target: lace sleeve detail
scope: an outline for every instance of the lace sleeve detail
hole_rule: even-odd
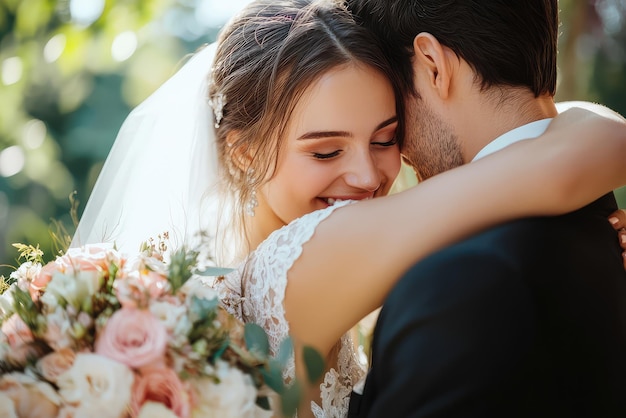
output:
[[[249,257],[247,261],[236,271],[219,280],[216,284],[223,305],[245,322],[253,322],[261,326],[268,335],[271,354],[276,355],[283,340],[289,336],[289,325],[285,319],[284,299],[287,282],[287,273],[302,253],[302,246],[311,239],[318,225],[330,215],[333,211],[350,203],[345,201],[324,209],[305,215],[271,234]],[[324,381],[320,387],[321,405],[312,403],[311,407],[315,418],[336,418],[346,416],[348,407],[349,396],[353,386],[365,375],[365,370],[358,360],[350,336],[346,334],[341,339],[337,364],[326,373]],[[291,382],[295,376],[294,358],[290,358],[282,376],[286,382]]]
[[[287,283],[287,273],[302,252],[302,247],[313,235],[317,226],[335,210],[351,202],[345,201],[321,210],[310,213],[273,232],[251,255],[244,268],[242,281],[243,289],[243,318],[247,321],[253,321],[265,329],[268,334],[272,354],[276,355],[280,344],[289,335],[289,327],[285,317],[283,302]],[[294,374],[285,377],[292,378]]]

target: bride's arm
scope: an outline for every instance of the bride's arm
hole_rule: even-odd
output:
[[[305,244],[303,252],[290,271],[285,300],[286,315],[292,334],[303,343],[311,344],[326,353],[342,334],[368,313],[378,307],[397,280],[410,266],[434,251],[488,227],[519,217],[562,214],[581,207],[626,182],[626,123],[614,112],[603,118],[586,110],[571,109],[555,118],[544,135],[534,140],[523,141],[478,161],[436,176],[402,193],[341,208],[320,224],[311,240]],[[463,215],[458,217],[458,207],[463,207]]]

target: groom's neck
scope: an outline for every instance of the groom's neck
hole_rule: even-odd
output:
[[[465,125],[456,130],[462,134],[462,141],[465,145],[464,156],[465,162],[471,161],[479,151],[496,138],[516,128],[538,120],[555,117],[558,113],[552,97],[547,95],[536,98],[530,91],[515,89],[501,89],[497,92],[477,93],[474,101],[467,101],[467,113],[468,117],[464,118]]]

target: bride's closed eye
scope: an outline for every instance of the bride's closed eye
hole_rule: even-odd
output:
[[[394,136],[391,140],[384,142],[371,142],[371,145],[376,145],[384,147],[389,147],[394,146],[398,144],[398,141],[396,137]]]
[[[314,158],[320,160],[324,160],[331,159],[340,155],[343,149],[338,149],[329,153],[325,153],[313,152],[312,154]],[[392,147],[398,144],[397,137],[394,136],[393,138],[387,141],[374,141],[369,144],[371,145],[381,147]]]
[[[341,153],[342,150],[337,150],[330,153],[313,153],[313,157],[317,159],[322,160],[330,159],[337,156]]]
[[[375,146],[386,147],[392,147],[397,145],[398,143],[397,133],[396,133],[398,125],[397,119],[398,118],[394,117],[387,120],[380,124],[372,136],[370,144]]]

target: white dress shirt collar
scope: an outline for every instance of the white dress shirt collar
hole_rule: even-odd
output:
[[[553,118],[546,118],[526,124],[507,132],[492,141],[488,144],[473,158],[472,162],[502,149],[514,143],[522,140],[535,138],[543,134]]]

